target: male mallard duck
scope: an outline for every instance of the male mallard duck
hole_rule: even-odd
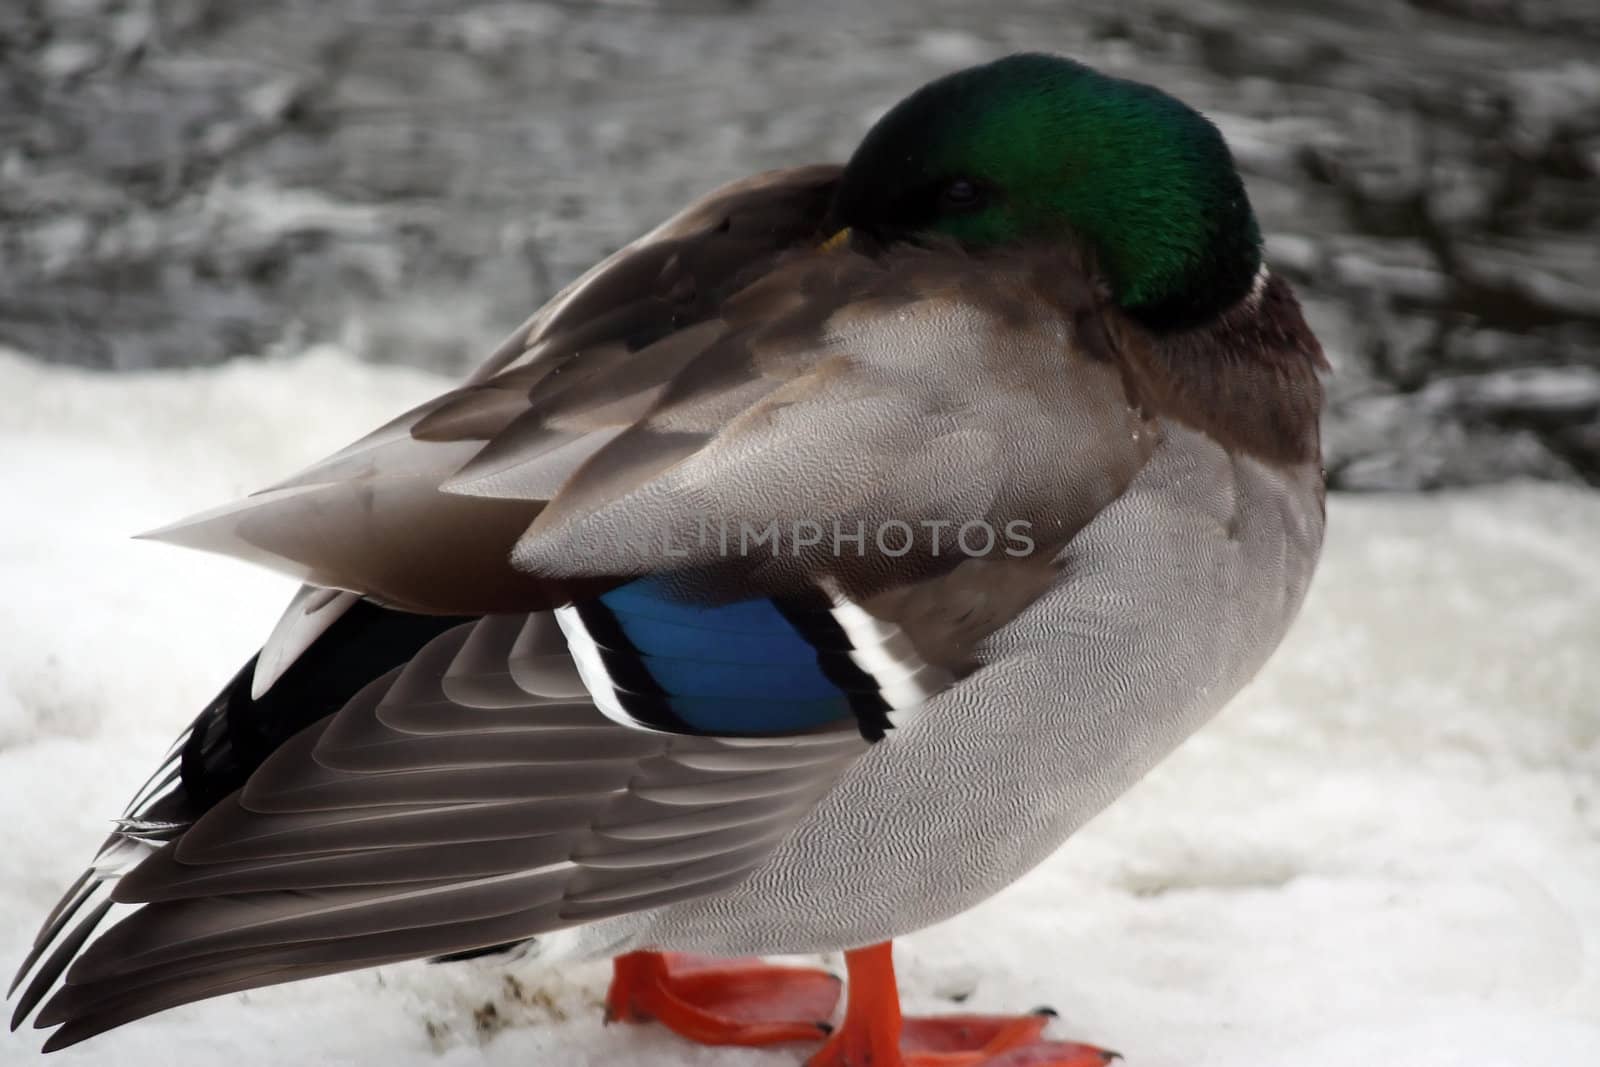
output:
[[[583,276],[515,332],[471,379],[271,490],[157,533],[162,539],[266,563],[307,583],[261,651],[196,719],[46,923],[21,971],[14,1027],[36,1009],[55,1049],[166,1008],[221,993],[418,957],[460,958],[531,945],[546,959],[616,956],[611,1017],[658,1020],[693,1041],[734,1044],[826,1039],[812,1065],[1100,1064],[1100,1049],[1042,1040],[1043,1016],[901,1020],[888,942],[975,905],[1036,865],[1229,699],[1273,651],[1302,600],[1323,536],[1318,347],[1287,284],[1264,268],[1252,209],[1219,131],[1175,98],[1060,58],[1021,54],[933,81],[877,122],[848,164],[770,172],[718,190]],[[849,994],[842,1027],[830,1029],[839,983],[823,972],[667,954],[756,955],[846,949]],[[93,937],[114,905],[126,914]]]

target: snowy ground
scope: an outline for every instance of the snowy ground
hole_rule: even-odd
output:
[[[904,941],[899,955],[910,1008],[934,1011],[962,992],[978,1010],[1055,1005],[1061,1033],[1123,1050],[1131,1067],[1346,1067],[1377,1062],[1415,1067],[1593,1067],[1600,1055],[1600,494],[1529,486],[1445,496],[1332,499],[1326,558],[1302,620],[1269,669],[1225,714],[1032,876],[967,916]],[[275,621],[286,583],[243,566],[124,537],[271,481],[443,384],[418,372],[362,367],[331,351],[282,362],[239,362],[214,371],[102,378],[0,356],[0,494],[6,517],[0,536],[0,969],[10,972],[40,918],[176,733]],[[602,966],[547,972],[411,965],[272,989],[179,1009],[58,1055],[55,1064],[291,1064],[796,1065],[801,1053],[689,1049],[655,1028],[601,1030]],[[33,1062],[37,1034],[0,1035],[0,1065]]]

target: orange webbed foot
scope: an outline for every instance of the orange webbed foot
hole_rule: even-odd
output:
[[[848,1009],[844,1024],[808,1062],[807,1067],[1102,1067],[1117,1058],[1117,1054],[1089,1045],[1045,1040],[1041,1037],[1052,1013],[1043,1012],[1014,1016],[972,1014],[902,1018],[889,943],[847,952],[850,980]]]
[[[674,954],[638,952],[615,958],[613,979],[606,1000],[606,1021],[659,1022],[680,1036],[700,1044],[758,1046],[787,1042],[821,1040],[833,1031],[829,1021],[839,1000],[841,985],[839,978],[822,970],[772,965],[755,959],[723,960]]]

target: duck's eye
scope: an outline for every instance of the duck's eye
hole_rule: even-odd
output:
[[[956,178],[946,183],[940,190],[940,202],[946,208],[961,210],[969,210],[979,205],[983,199],[983,192],[977,183],[968,178]]]

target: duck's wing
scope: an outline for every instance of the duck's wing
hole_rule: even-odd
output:
[[[232,793],[110,885],[114,901],[139,907],[87,945],[102,912],[48,930],[18,1018],[66,975],[37,1018],[57,1048],[161,1009],[210,995],[400,959],[467,952],[589,920],[713,893],[746,877],[876,737],[977,664],[979,644],[1053,582],[1055,550],[1123,490],[1153,448],[1153,434],[1129,405],[1093,286],[1072,263],[978,263],[952,252],[903,250],[890,256],[792,249],[725,296],[708,317],[635,350],[573,347],[555,369],[516,360],[280,490],[205,528],[209,548],[268,554],[314,578],[389,600],[484,616],[448,629],[276,750]],[[441,501],[490,502],[518,520],[474,525]],[[358,573],[361,555],[393,536],[409,548]],[[701,532],[709,519],[739,538],[749,524],[748,544]]]
[[[605,579],[697,565],[732,574],[731,593],[832,577],[854,594],[943,568],[921,522],[976,523],[998,533],[1010,524],[1043,544],[1058,545],[1118,494],[1148,455],[1156,436],[1129,402],[1112,338],[1121,336],[1095,286],[1070,259],[979,262],[952,251],[905,249],[877,255],[819,249],[810,239],[769,245],[742,270],[687,267],[741,232],[737,212],[701,211],[698,237],[662,239],[628,252],[529,328],[525,346],[503,368],[431,401],[274,489],[155,533],[161,539],[266,563],[318,586],[348,590],[405,610],[458,615],[555,605],[572,577]],[[863,530],[869,539],[913,526],[913,552],[885,569],[883,546],[834,550]],[[723,541],[780,538],[782,559],[730,561]],[[624,319],[595,310],[602,292],[623,301],[636,274],[655,296],[635,299]],[[688,284],[682,311],[657,291],[703,275],[721,281]],[[829,183],[817,179],[801,187],[809,197]]]
[[[291,737],[231,795],[112,884],[113,902],[141,905],[89,944],[67,936],[57,948],[71,961],[64,983],[44,1005],[34,1024],[59,1027],[46,1046],[55,1049],[167,1007],[225,992],[377,964],[502,944],[573,924],[714,892],[745,876],[867,745],[852,718],[838,719],[797,732],[722,739],[621,726],[591,703],[551,612],[492,616],[446,630],[406,664],[367,684],[340,712]],[[18,1020],[48,986],[25,990]]]
[[[551,586],[508,566],[509,549],[540,510],[540,488],[548,495],[601,441],[647,411],[667,381],[729,333],[725,301],[793,251],[816,245],[838,167],[816,165],[757,176],[716,191],[586,273],[512,334],[466,385],[435,397],[274,487],[145,536],[258,562],[314,585],[347,590],[408,610],[447,614],[523,609],[553,600]],[[516,496],[495,493],[496,456],[514,445],[522,458]]]

